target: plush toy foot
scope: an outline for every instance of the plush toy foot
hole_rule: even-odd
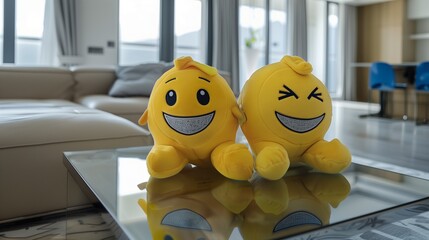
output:
[[[228,178],[236,180],[246,180],[250,179],[253,173],[253,158],[250,152],[244,144],[240,144],[229,142],[222,144],[215,148],[211,155],[212,164],[221,174]]]
[[[289,200],[289,194],[287,186],[283,178],[275,181],[270,181],[262,178],[258,178],[252,183],[254,186],[254,198],[257,205],[264,213],[268,213],[272,214],[277,215],[284,211],[288,208]]]
[[[188,163],[187,159],[178,151],[174,147],[170,146],[162,145],[155,145],[152,149],[148,155],[146,160],[149,173],[152,177],[159,178],[166,178],[174,175],[181,171]]]
[[[314,196],[322,202],[328,203],[335,208],[347,197],[350,192],[351,187],[348,181],[343,175],[339,174],[313,173],[305,175],[302,175],[302,181],[306,189],[311,192]]]
[[[211,190],[213,197],[219,202],[227,209],[233,213],[238,214],[245,210],[249,205],[253,199],[253,191],[250,182],[246,181],[235,181],[228,179],[224,178],[225,181],[223,182],[215,188]]]
[[[272,180],[276,180],[282,178],[286,172],[289,167],[290,163],[288,155],[286,151],[282,146],[278,146],[274,145],[275,146],[268,146],[262,149],[258,154],[256,158],[256,170],[260,176],[266,179]]]
[[[323,140],[316,143],[309,148],[303,155],[302,159],[305,163],[318,170],[322,172],[329,173],[338,173],[348,167],[351,161],[351,155],[349,151],[337,138],[329,142]]]

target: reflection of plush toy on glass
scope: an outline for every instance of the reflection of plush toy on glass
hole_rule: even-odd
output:
[[[173,239],[177,240],[184,239],[228,239],[234,228],[238,225],[239,218],[237,214],[244,210],[252,199],[252,190],[249,181],[235,181],[227,179],[212,169],[208,168],[193,168],[187,167],[179,173],[172,177],[163,179],[150,178],[148,183],[140,184],[140,189],[147,189],[147,199],[140,199],[139,204],[146,214],[149,226],[153,239],[160,240]]]
[[[323,139],[330,125],[332,116],[332,105],[328,90],[321,81],[311,74],[312,68],[311,64],[298,57],[286,56],[280,61],[263,67],[256,71],[245,84],[239,98],[239,104],[247,119],[241,127],[252,149],[256,155],[255,168],[262,177],[273,180],[281,178],[286,172],[290,166],[305,164],[310,166],[321,172],[332,173],[338,173],[347,167],[351,161],[351,155],[348,149],[337,138],[329,142]]]
[[[235,228],[238,228],[244,239],[271,239],[317,228],[329,223],[330,215],[330,207],[336,207],[345,199],[350,190],[350,186],[346,178],[339,174],[326,174],[320,173],[291,171],[283,178],[275,181],[267,180],[257,176],[250,181],[236,181],[225,178],[217,172],[210,168],[186,167],[184,170],[172,177],[163,179],[150,178],[148,182],[139,185],[140,189],[147,191],[147,199],[139,199],[138,203],[147,216],[149,226],[153,239],[228,239]]]
[[[220,76],[215,68],[196,62],[190,57],[183,57],[174,60],[174,67],[162,75],[157,81],[152,91],[147,109],[140,119],[139,124],[147,124],[154,139],[155,143],[147,158],[147,164],[149,172],[153,177],[163,178],[175,175],[189,163],[200,166],[214,166],[220,173],[229,178],[239,180],[248,180],[253,174],[253,158],[247,147],[243,144],[235,143],[239,120],[244,118],[238,107],[235,96],[225,80]]]
[[[284,237],[322,227],[330,223],[331,207],[336,208],[348,195],[350,191],[350,185],[346,178],[340,174],[329,174],[310,172],[308,173],[288,176],[289,172],[284,178],[274,181],[259,178],[252,181],[254,192],[254,200],[242,214],[243,221],[239,228],[243,239],[275,239]]]

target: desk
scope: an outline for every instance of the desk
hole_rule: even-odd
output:
[[[388,63],[393,66],[394,69],[404,69],[403,77],[406,79],[406,83],[410,85],[414,84],[415,78],[415,69],[419,62],[405,62],[401,63]],[[360,117],[367,117],[371,116],[380,117],[387,117],[386,111],[387,101],[387,92],[383,91],[380,91],[379,100],[380,106],[380,110],[378,113],[368,114],[363,115]],[[370,68],[372,63],[370,62],[355,62],[351,64],[351,67],[358,68]],[[404,113],[402,118],[405,120],[408,118],[408,113],[407,108],[408,102],[406,98],[405,100]],[[403,97],[407,98],[407,89],[405,89],[405,96]]]

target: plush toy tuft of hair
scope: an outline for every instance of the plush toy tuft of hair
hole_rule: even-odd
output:
[[[312,65],[301,58],[297,56],[286,56],[281,59],[281,62],[286,64],[287,65],[297,73],[303,75],[307,75],[311,74],[312,70],[313,70]]]

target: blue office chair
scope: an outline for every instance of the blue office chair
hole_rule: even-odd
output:
[[[363,115],[362,117],[370,116],[383,117],[387,117],[385,110],[386,110],[387,100],[387,93],[395,90],[396,89],[404,89],[404,102],[405,100],[404,108],[404,112],[403,119],[406,120],[407,118],[407,91],[406,93],[407,83],[397,83],[396,80],[395,73],[393,68],[390,64],[383,62],[375,62],[370,65],[369,82],[369,102],[371,102],[371,90],[380,90],[380,112],[373,114]]]
[[[426,123],[428,122],[427,117],[427,105],[428,105],[425,100],[425,108],[424,106],[425,111],[425,115],[423,121],[419,121],[418,116],[419,116],[418,112],[419,108],[418,99],[419,93],[429,93],[429,62],[422,62],[417,66],[416,70],[415,81],[416,97],[416,101],[417,101],[415,105],[416,106],[415,115],[416,123],[417,125],[421,124]]]

